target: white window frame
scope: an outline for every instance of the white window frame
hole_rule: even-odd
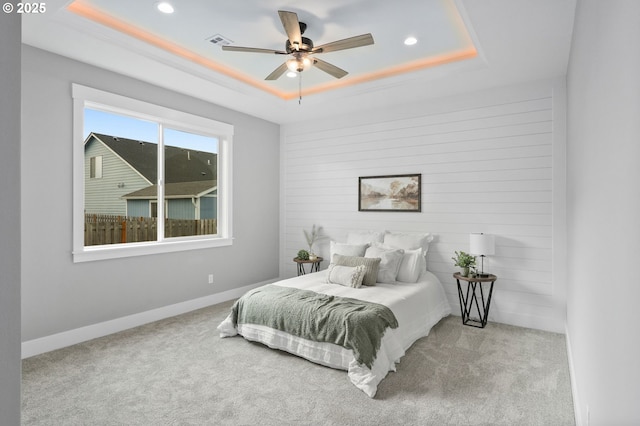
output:
[[[77,84],[72,84],[72,92],[74,113],[73,134],[73,262],[80,262],[119,258],[225,246],[232,245],[232,143],[234,129],[232,125],[176,110]],[[159,221],[158,241],[90,246],[84,247],[84,133],[84,108],[92,108],[160,123],[167,127],[188,132],[194,132],[219,139],[218,156],[218,202],[217,235],[194,236],[164,239],[163,221]],[[163,170],[164,150],[160,146],[158,155],[159,169]],[[163,177],[161,171],[158,184],[163,198]],[[164,217],[163,203],[158,204],[158,215]]]

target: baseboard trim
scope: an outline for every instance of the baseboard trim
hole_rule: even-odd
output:
[[[583,421],[582,414],[580,408],[581,407],[576,378],[575,368],[574,368],[571,342],[569,330],[567,324],[565,324],[565,337],[567,349],[567,353],[571,386],[572,392],[574,411],[575,422],[577,426],[581,426],[587,424]]]
[[[247,291],[259,286],[277,281],[276,279],[262,282],[183,302],[99,323],[23,342],[21,346],[23,359],[97,338],[167,318],[179,315],[240,297]]]
[[[561,314],[551,312],[549,316],[536,315],[528,313],[524,313],[507,309],[492,303],[489,314],[489,323],[493,322],[521,327],[562,334],[566,332],[565,324]],[[457,294],[447,294],[451,311],[453,315],[460,316],[460,306]]]

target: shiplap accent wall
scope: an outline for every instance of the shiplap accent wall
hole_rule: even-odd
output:
[[[281,136],[282,173],[281,178],[281,277],[295,276],[296,270],[292,259],[300,248],[307,248],[303,232],[314,224],[322,227],[324,238],[315,248],[316,253],[326,258],[321,267],[327,268],[329,240],[345,241],[349,229],[432,232],[435,237],[428,255],[428,269],[436,274],[443,283],[454,313],[460,315],[457,292],[452,274],[456,269],[451,258],[456,250],[469,251],[469,234],[477,231],[496,235],[496,255],[485,260],[485,270],[499,276],[492,300],[490,320],[506,323],[556,331],[564,330],[563,283],[554,285],[553,272],[554,128],[565,129],[555,123],[559,114],[554,114],[553,81],[544,81],[456,96],[423,104],[368,111],[347,117],[283,126]],[[358,212],[358,176],[420,173],[422,177],[422,211],[418,213]],[[554,138],[564,144],[564,136]]]

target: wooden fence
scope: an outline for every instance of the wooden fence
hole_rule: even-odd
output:
[[[153,241],[157,241],[157,218],[141,217],[133,217],[110,215],[85,214],[84,246]],[[217,233],[217,219],[190,220],[176,219],[165,219],[165,238],[200,235],[212,235]]]

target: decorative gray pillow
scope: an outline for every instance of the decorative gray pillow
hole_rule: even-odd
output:
[[[378,271],[381,260],[381,258],[370,258],[351,256],[345,256],[334,253],[331,263],[342,266],[348,266],[352,267],[364,265],[365,269],[364,277],[361,285],[370,286],[374,286],[377,280]]]
[[[401,249],[387,249],[377,246],[369,247],[365,253],[365,257],[372,258],[382,258],[379,267],[377,282],[384,283],[392,283],[396,282],[401,262],[405,251]]]
[[[327,281],[329,283],[337,284],[354,288],[361,288],[366,269],[364,265],[360,265],[355,267],[343,266],[331,263],[328,268]]]

